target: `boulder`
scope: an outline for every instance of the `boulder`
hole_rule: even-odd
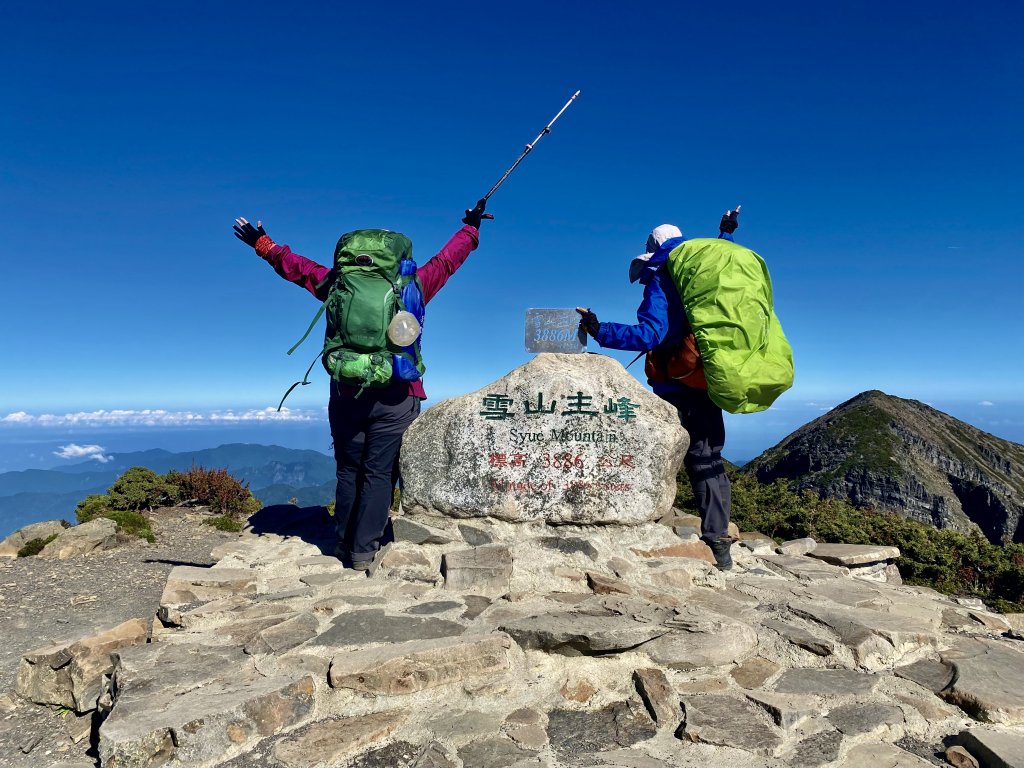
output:
[[[38,557],[45,559],[63,560],[97,551],[110,549],[116,546],[117,525],[114,521],[106,518],[98,518],[66,529],[40,551]]]
[[[479,391],[437,404],[419,417],[405,434],[402,454],[403,506],[409,516],[491,517],[513,522],[535,521],[552,523],[632,525],[655,520],[669,511],[676,492],[676,476],[689,441],[673,407],[644,388],[614,359],[600,355],[543,354]]]
[[[0,542],[0,558],[16,558],[19,550],[30,541],[38,539],[44,540],[53,536],[58,536],[64,532],[65,528],[63,523],[58,520],[54,520],[30,524],[19,529],[14,532]]]
[[[97,700],[102,692],[103,676],[110,673],[114,667],[111,652],[131,645],[146,644],[149,623],[143,619],[133,619],[99,634],[33,651],[23,657],[18,670],[16,691],[23,697],[37,703],[66,707],[80,713],[95,709]]]

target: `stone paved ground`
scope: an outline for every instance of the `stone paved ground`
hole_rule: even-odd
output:
[[[140,617],[159,611],[152,642],[140,645],[109,634],[32,659],[67,659],[58,670],[37,662],[20,688],[38,699],[91,689],[87,678],[105,658],[112,677],[99,701],[99,753],[105,766],[161,765],[392,768],[656,768],[720,765],[736,768],[922,766],[939,763],[943,749],[964,739],[984,750],[1015,750],[1024,736],[1024,645],[1000,618],[925,590],[861,578],[859,572],[803,555],[778,555],[734,547],[735,570],[723,575],[708,565],[699,544],[681,542],[668,525],[581,528],[475,521],[468,535],[455,521],[422,517],[396,527],[410,534],[385,553],[369,578],[323,555],[330,524],[318,511],[279,507],[238,537],[191,541],[217,564],[203,569],[198,551],[163,576],[160,599],[136,603]],[[9,714],[6,765],[47,767],[60,743],[50,730],[28,756],[13,752],[32,731],[33,718],[56,717],[49,708],[20,702]]]

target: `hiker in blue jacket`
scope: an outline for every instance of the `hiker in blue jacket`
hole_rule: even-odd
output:
[[[728,534],[732,491],[721,454],[725,440],[723,412],[709,397],[699,355],[679,293],[666,268],[669,253],[685,241],[682,232],[673,225],[660,225],[649,235],[645,254],[635,258],[630,265],[630,281],[644,284],[644,295],[637,312],[638,323],[634,325],[598,321],[596,314],[589,309],[576,308],[581,315],[581,327],[604,348],[648,353],[646,367],[649,383],[656,394],[676,407],[681,423],[690,435],[690,443],[684,462],[702,519],[702,538],[711,548],[720,571],[732,568],[730,548],[733,541]],[[732,241],[738,222],[739,207],[722,216],[719,237]]]

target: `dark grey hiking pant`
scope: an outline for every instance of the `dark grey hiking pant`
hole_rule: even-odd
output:
[[[696,503],[702,520],[702,538],[712,540],[719,538],[727,534],[731,505],[731,484],[726,474],[721,454],[725,440],[723,412],[710,398],[706,391],[684,386],[678,391],[657,393],[664,399],[673,405],[678,411],[680,422],[690,435],[690,444],[684,460],[684,466],[693,486]]]
[[[407,385],[403,384],[380,389],[367,389],[357,398],[345,395],[332,383],[329,417],[337,469],[335,520],[341,553],[360,560],[369,559],[380,547],[389,523],[389,513],[395,485],[397,461],[403,434],[420,412],[421,400],[409,394]]]

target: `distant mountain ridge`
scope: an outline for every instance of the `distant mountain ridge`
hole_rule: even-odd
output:
[[[175,453],[160,449],[113,454],[110,461],[100,464],[93,460],[48,470],[29,470],[0,473],[0,539],[23,525],[46,519],[63,518],[73,522],[76,503],[88,495],[103,492],[127,469],[134,466],[143,466],[161,474],[173,469],[183,471],[195,464],[209,468],[224,468],[249,485],[254,494],[266,504],[282,503],[296,497],[303,504],[313,505],[333,499],[333,486],[336,470],[334,458],[314,450],[285,448],[280,446],[239,443],[230,443],[213,448]]]
[[[888,510],[933,526],[966,532],[978,530],[993,543],[1024,542],[1024,446],[992,435],[918,401],[898,398],[873,389],[856,396],[801,428],[744,466],[743,471],[754,474],[762,483],[784,478],[794,488],[815,490],[824,497],[845,498],[856,505]]]

